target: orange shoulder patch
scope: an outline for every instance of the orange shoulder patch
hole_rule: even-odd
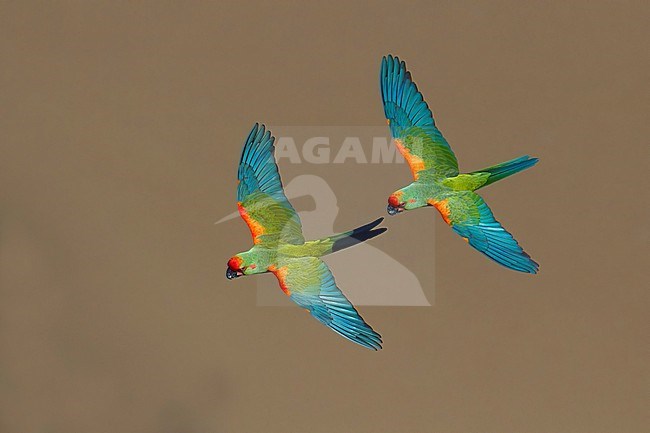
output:
[[[438,201],[431,199],[426,202],[431,205],[435,207],[440,213],[444,221],[449,225],[451,225],[450,210],[448,204],[448,199],[440,200],[442,201]]]
[[[425,164],[422,158],[416,155],[411,154],[408,148],[405,147],[403,143],[400,139],[394,139],[395,144],[397,148],[400,153],[405,159],[409,165],[414,179],[418,179],[417,173],[425,169]]]
[[[254,244],[259,243],[258,236],[264,234],[266,230],[259,222],[255,220],[251,217],[243,206],[241,202],[237,203],[239,213],[246,223],[250,229]]]
[[[285,294],[289,296],[291,295],[291,291],[286,284],[286,277],[288,270],[286,266],[284,266],[279,268],[274,265],[270,265],[268,269],[277,277],[281,288]]]

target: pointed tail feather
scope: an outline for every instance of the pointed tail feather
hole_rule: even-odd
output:
[[[480,187],[484,187],[504,178],[510,176],[533,166],[539,161],[539,159],[527,155],[505,162],[480,170],[471,173],[469,174],[486,173],[490,174],[485,184]]]
[[[382,217],[374,221],[350,231],[334,235],[327,238],[327,241],[332,243],[331,250],[326,252],[326,254],[332,253],[344,249],[380,235],[388,229],[384,228],[374,228],[382,222],[384,218]]]

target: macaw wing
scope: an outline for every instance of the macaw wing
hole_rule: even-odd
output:
[[[457,160],[451,148],[435,124],[432,113],[406,68],[405,63],[398,58],[390,55],[382,59],[380,78],[381,93],[386,117],[396,146],[409,165],[415,179],[417,180],[421,171],[428,170],[431,174],[441,177],[453,177],[459,173]]]
[[[271,269],[278,279],[281,287],[294,303],[306,309],[319,321],[340,335],[353,342],[370,349],[376,350],[381,349],[381,336],[370,327],[361,317],[353,306],[336,285],[333,275],[326,264],[318,258],[307,257],[303,258],[287,259],[278,264],[277,268]]]
[[[500,223],[496,221],[490,209],[480,196],[470,191],[454,192],[439,201],[433,200],[429,203],[438,209],[447,223],[473,247],[501,265],[517,271],[535,274],[538,270],[539,266],[520,246],[510,233],[506,231]]]
[[[274,157],[274,138],[269,131],[266,131],[264,125],[255,124],[250,133],[244,145],[238,171],[238,188],[237,193],[238,207],[240,214],[249,227],[255,244],[263,243],[276,244],[280,242],[298,244],[302,244],[304,240],[300,218],[284,194],[283,188]]]

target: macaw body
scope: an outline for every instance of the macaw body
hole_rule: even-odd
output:
[[[381,349],[381,336],[366,323],[336,285],[333,275],[320,257],[372,238],[384,232],[386,228],[377,228],[383,217],[354,230],[317,240],[305,241],[299,216],[285,196],[274,156],[274,137],[263,127],[256,124],[247,138],[243,149],[238,172],[239,181],[237,195],[239,213],[250,229],[254,246],[247,251],[236,254],[228,262],[226,277],[232,279],[242,276],[270,272],[275,275],[281,288],[295,303],[309,311],[317,320],[344,337],[365,347],[376,350]]]
[[[490,209],[481,197],[473,191],[535,165],[539,159],[524,156],[477,171],[463,174],[459,172],[457,160],[451,148],[435,124],[432,113],[413,80],[403,61],[390,55],[382,59],[380,84],[385,113],[394,143],[407,162],[414,178],[414,182],[389,196],[387,210],[390,215],[423,207],[433,206],[439,211],[444,221],[470,245],[501,265],[520,272],[536,273],[539,267],[494,217]]]
[[[341,233],[317,240],[305,241],[301,244],[284,243],[280,241],[274,242],[260,242],[247,251],[239,253],[229,261],[229,269],[240,269],[242,265],[247,264],[241,272],[244,276],[268,272],[275,272],[282,267],[278,264],[287,263],[292,259],[311,258],[309,257],[319,258],[361,242],[384,232],[384,228],[374,229],[384,218],[380,218],[368,224],[351,231]]]

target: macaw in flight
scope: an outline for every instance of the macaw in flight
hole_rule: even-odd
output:
[[[470,245],[501,265],[517,271],[534,274],[538,271],[539,266],[519,245],[510,233],[506,231],[494,217],[490,209],[482,198],[473,191],[533,166],[539,161],[527,155],[480,170],[460,175],[457,160],[451,148],[435,124],[432,113],[412,79],[404,61],[390,55],[381,60],[380,85],[385,114],[394,143],[407,162],[415,181],[390,195],[387,208],[389,216],[405,211],[433,205],[440,213],[445,222]]]
[[[239,213],[248,226],[253,238],[253,247],[230,258],[227,265],[226,278],[233,279],[240,276],[271,272],[277,277],[280,287],[291,300],[308,311],[319,321],[337,333],[355,343],[373,350],[381,349],[382,337],[367,324],[337,286],[330,270],[320,257],[343,249],[372,238],[384,232],[386,228],[376,228],[384,218],[379,219],[353,230],[317,240],[305,241],[299,216],[285,196],[274,156],[274,138],[264,125],[255,124],[244,145],[239,166],[237,196]]]

